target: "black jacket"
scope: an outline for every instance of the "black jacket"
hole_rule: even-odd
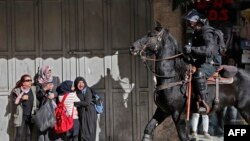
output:
[[[200,67],[200,65],[205,64],[210,64],[218,66],[221,64],[221,57],[219,53],[219,47],[216,40],[215,35],[212,31],[207,29],[209,29],[212,28],[207,25],[206,25],[202,27],[200,31],[194,31],[192,35],[192,41],[191,54],[195,61],[193,63],[196,67]]]

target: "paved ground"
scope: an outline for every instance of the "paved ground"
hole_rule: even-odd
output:
[[[198,135],[198,138],[197,136],[196,141],[223,141],[224,139],[224,137],[221,137],[211,136],[211,139],[207,139],[202,136],[204,135]]]

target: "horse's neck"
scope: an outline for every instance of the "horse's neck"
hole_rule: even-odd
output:
[[[163,85],[161,84],[176,82],[184,80],[186,73],[187,67],[187,63],[180,57],[178,58],[171,59],[169,60],[165,60],[157,62],[155,67],[156,69],[156,74],[163,76],[167,76],[165,77],[157,77],[157,85]],[[158,57],[158,59],[164,59],[164,57],[170,57],[168,56],[161,56],[163,57]],[[170,56],[174,56],[176,54],[174,54]]]
[[[162,77],[158,77],[157,80],[157,84],[161,85],[162,83],[166,83],[178,81],[181,81],[185,72],[185,64],[182,58],[178,57],[175,58],[175,57],[173,56],[177,55],[178,46],[176,41],[173,36],[169,33],[164,33],[164,36],[162,42],[162,46],[158,48],[160,48],[160,49],[156,55],[156,59],[164,59],[164,60],[156,62],[156,66],[155,66],[157,75],[166,76],[167,78]],[[167,59],[170,57],[174,57],[174,58],[170,59]]]
[[[174,81],[173,79],[175,76],[175,70],[173,64],[174,66],[174,59],[167,60],[169,59],[166,59],[172,55],[168,55],[169,50],[168,52],[165,47],[161,47],[162,49],[160,50],[156,56],[156,59],[164,59],[161,61],[157,61],[156,63],[155,70],[156,68],[156,73],[158,76],[156,80],[157,80],[157,85],[161,85],[165,83],[171,83],[169,82]],[[160,76],[162,77],[159,77]]]

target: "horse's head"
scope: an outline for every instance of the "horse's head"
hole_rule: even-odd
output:
[[[161,45],[162,45],[163,34],[165,31],[165,29],[158,23],[157,22],[155,29],[150,32],[146,35],[134,42],[130,48],[130,53],[133,55],[143,54],[151,55],[156,53]]]
[[[169,31],[161,26],[160,23],[156,23],[156,25],[154,29],[150,32],[141,38],[134,42],[130,48],[130,50],[131,54],[136,55],[140,55],[142,60],[147,66],[147,60],[156,62],[155,63],[155,72],[154,72],[158,79],[159,78],[172,78],[176,75],[176,71],[181,74],[177,76],[183,76],[185,71],[182,67],[186,67],[184,66],[183,66],[181,61],[177,61],[182,55],[181,51],[178,47],[178,45],[176,39],[171,35]],[[154,57],[149,57],[150,55],[154,55]],[[162,83],[158,81],[157,83]],[[181,68],[180,70],[178,69]],[[183,72],[181,71],[184,70]]]

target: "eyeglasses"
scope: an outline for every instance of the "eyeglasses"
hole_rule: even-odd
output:
[[[24,80],[24,82],[32,82],[32,80],[30,79],[26,79],[28,80]]]

